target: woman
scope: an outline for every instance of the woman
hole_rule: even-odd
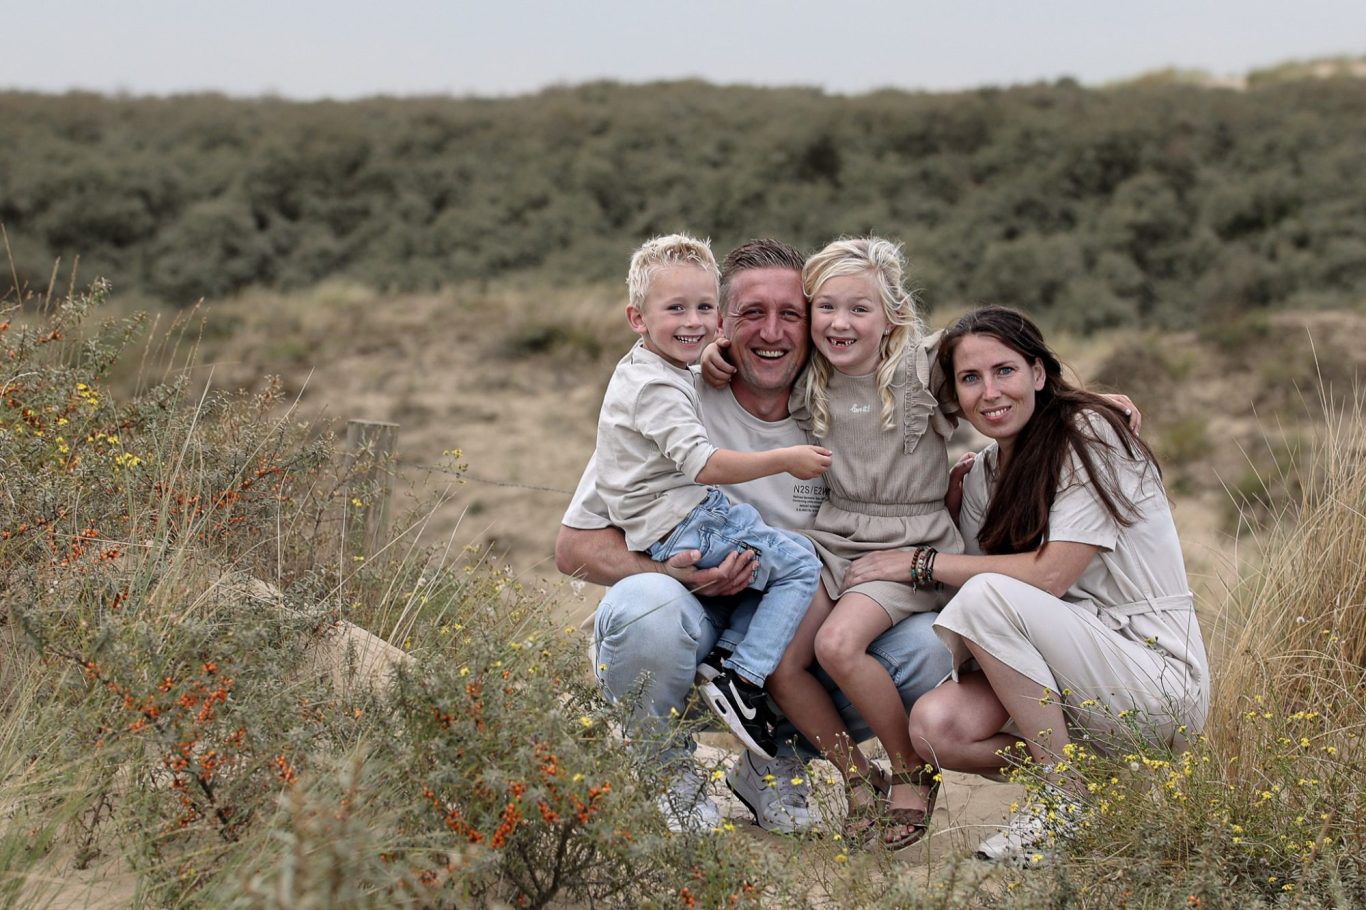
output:
[[[1083,735],[1100,751],[1135,735],[1178,748],[1202,727],[1209,704],[1208,666],[1170,510],[1153,453],[1127,426],[1121,408],[1064,380],[1060,363],[1028,318],[1004,307],[986,307],[964,316],[944,334],[939,358],[960,413],[993,443],[974,459],[963,483],[960,522],[966,554],[937,554],[928,548],[872,554],[856,562],[845,584],[895,577],[922,586],[940,583],[960,588],[934,626],[953,656],[953,678],[918,701],[910,714],[910,734],[921,757],[941,767],[992,775],[1001,773],[1004,752],[1023,740],[1035,761],[1049,768],[1063,807],[1074,812],[1085,791],[1059,761],[1073,735]],[[978,850],[989,859],[1003,859],[1036,849],[1049,826],[1067,828],[1068,812],[1054,812],[1050,823],[1038,810],[1021,813]]]

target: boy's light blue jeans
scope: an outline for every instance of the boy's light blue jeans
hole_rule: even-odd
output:
[[[614,702],[628,701],[633,707],[627,731],[642,750],[665,761],[693,748],[692,738],[679,735],[675,719],[685,711],[698,665],[716,646],[733,647],[742,641],[759,600],[759,592],[747,591],[725,598],[697,597],[673,577],[658,572],[629,576],[607,590],[594,615],[595,673],[607,697]],[[950,673],[950,655],[932,629],[937,613],[916,614],[886,630],[867,649],[888,671],[908,712],[918,698],[938,685]],[[868,725],[829,678],[819,669],[816,674],[830,692],[855,741],[865,741],[873,736]],[[780,752],[788,752],[796,731],[788,723],[778,729]],[[817,757],[818,751],[799,738],[799,751],[807,758]]]
[[[703,554],[695,564],[702,569],[717,566],[730,554],[748,549],[759,555],[750,588],[762,592],[748,627],[722,664],[756,686],[762,686],[781,660],[812,600],[820,580],[821,563],[809,541],[800,535],[766,526],[753,506],[731,502],[722,491],[711,488],[706,499],[681,521],[668,536],[648,549],[648,556],[661,563],[682,552],[698,550]]]

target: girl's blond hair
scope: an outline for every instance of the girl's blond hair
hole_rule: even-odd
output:
[[[876,374],[881,403],[882,428],[888,430],[895,428],[895,404],[892,383],[898,363],[908,347],[920,341],[926,331],[914,298],[903,286],[905,263],[899,245],[885,239],[871,237],[835,240],[808,259],[802,273],[803,291],[813,302],[822,285],[831,278],[867,274],[875,283],[890,330],[881,340]],[[809,364],[801,384],[801,391],[812,418],[814,437],[823,438],[829,431],[830,413],[827,386],[834,367],[813,345]]]

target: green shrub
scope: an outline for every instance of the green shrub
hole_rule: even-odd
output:
[[[1143,395],[1159,400],[1171,390],[1177,381],[1189,373],[1191,362],[1171,336],[1157,333],[1142,333],[1122,338],[1110,354],[1093,373],[1091,380],[1104,390],[1140,391]]]
[[[1228,357],[1244,357],[1263,354],[1274,333],[1270,320],[1264,312],[1252,312],[1234,318],[1208,321],[1199,331],[1200,339]]]
[[[1093,90],[1072,82],[936,94],[883,91],[857,96],[684,82],[631,85],[595,83],[513,98],[397,98],[307,103],[205,96],[140,98],[0,92],[0,218],[12,239],[19,287],[41,293],[59,258],[176,306],[250,287],[291,290],[339,276],[380,290],[430,291],[453,283],[529,275],[562,284],[618,279],[629,252],[647,236],[682,229],[713,238],[719,253],[754,235],[772,235],[811,249],[842,233],[872,232],[903,239],[928,296],[943,305],[1010,301],[1084,329],[1137,318],[1165,328],[1190,328],[1253,308],[1283,308],[1291,300],[1353,303],[1366,286],[1359,222],[1366,176],[1362,166],[1364,79],[1271,80],[1245,93],[1160,78]]]
[[[579,359],[595,361],[603,354],[603,340],[593,333],[572,325],[537,322],[518,326],[502,339],[500,346],[503,355],[515,359],[522,359],[560,352]]]
[[[1187,492],[1195,486],[1196,478],[1213,448],[1208,431],[1208,417],[1202,414],[1163,421],[1160,425],[1154,445],[1155,451],[1166,473],[1166,485],[1175,493]]]

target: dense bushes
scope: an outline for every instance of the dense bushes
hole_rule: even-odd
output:
[[[1071,83],[934,95],[888,92],[836,98],[808,89],[723,88],[695,82],[632,86],[598,83],[509,99],[378,99],[342,104],[229,99],[210,95],[155,99],[0,94],[0,218],[12,240],[20,283],[44,288],[55,257],[81,255],[85,268],[179,305],[253,285],[300,288],[336,274],[380,287],[414,289],[526,270],[544,270],[578,281],[617,276],[630,249],[648,234],[682,227],[711,236],[721,248],[756,234],[774,234],[813,246],[838,233],[877,231],[904,239],[929,303],[1011,301],[1084,329],[1148,318],[1173,327],[1250,308],[1341,302],[1366,288],[1366,159],[1365,80],[1339,78],[1266,83],[1245,92],[1152,82],[1092,91]]]

